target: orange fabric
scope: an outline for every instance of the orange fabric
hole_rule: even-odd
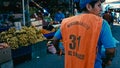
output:
[[[101,29],[102,23],[102,19],[99,17],[92,14],[80,14],[82,15],[75,16],[68,18],[67,18],[62,21],[61,28],[62,37],[63,43],[65,50],[65,68],[94,68],[94,65],[96,56],[97,48],[97,44],[99,36]]]
[[[51,31],[45,29],[41,29],[41,33],[43,34],[47,34],[53,32],[55,32],[55,29],[51,29],[53,30]]]

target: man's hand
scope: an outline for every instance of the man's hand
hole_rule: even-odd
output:
[[[112,64],[112,61],[110,60],[104,65],[108,66]]]
[[[9,47],[7,43],[0,43],[0,48],[5,48]]]
[[[106,53],[105,51],[106,56],[107,57],[103,59],[103,64],[106,66],[111,65],[112,61],[113,57],[114,59],[115,53],[115,48],[106,48]]]
[[[65,55],[65,54],[62,50],[61,48],[59,51],[57,50],[56,54],[60,56]]]

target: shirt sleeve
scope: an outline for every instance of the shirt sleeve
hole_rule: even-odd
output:
[[[100,40],[102,44],[104,47],[105,48],[111,48],[116,47],[116,45],[114,37],[112,35],[111,29],[107,21],[103,20],[102,28],[101,31],[100,36]]]
[[[54,37],[58,39],[62,39],[62,37],[60,29],[58,29],[55,34]]]

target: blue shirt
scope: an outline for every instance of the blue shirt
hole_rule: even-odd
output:
[[[64,13],[60,12],[62,13],[57,12],[59,13],[56,13],[54,17],[54,21],[59,22],[59,24],[62,20],[62,19],[66,18],[65,17]]]
[[[104,48],[111,48],[116,47],[115,44],[116,44],[113,38],[109,24],[108,25],[107,21],[103,20],[102,28],[100,34],[98,42],[98,51],[95,63],[95,67],[93,68],[102,68],[102,64],[101,55],[102,57],[101,50],[103,44]],[[60,29],[57,29],[59,30],[55,33],[54,37],[58,39],[62,39],[62,37]]]

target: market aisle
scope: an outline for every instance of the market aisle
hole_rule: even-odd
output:
[[[27,61],[24,63],[20,64],[17,66],[14,67],[16,68],[64,68],[63,63],[64,65],[63,60],[64,62],[63,58],[65,58],[63,56],[59,57],[55,55],[47,55],[44,57],[37,58],[35,59],[30,60],[32,61]]]
[[[64,68],[64,56],[60,56],[49,54],[47,54],[46,49],[46,42],[41,42],[43,43],[40,43],[34,46],[33,49],[33,59],[31,61],[27,61],[24,63],[20,64],[14,67],[17,68]],[[120,44],[117,44],[116,56],[115,57],[112,63],[113,64],[105,68],[120,68]],[[120,25],[116,24],[118,25],[115,24],[112,28],[112,32],[114,37],[120,42]]]

